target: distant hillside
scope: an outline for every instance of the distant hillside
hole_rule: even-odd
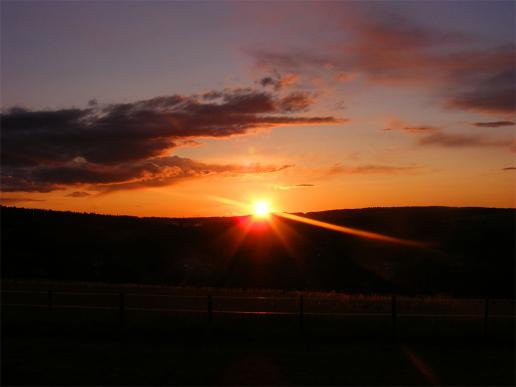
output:
[[[430,243],[430,248],[409,247],[362,239],[276,217],[272,217],[272,226],[265,223],[251,226],[251,217],[205,218],[141,218],[1,207],[2,264],[2,278],[171,284],[175,285],[324,290],[369,293],[446,294],[457,296],[490,296],[514,298],[515,274],[515,227],[516,211],[511,209],[429,207],[377,208],[316,212],[303,215],[314,219]]]

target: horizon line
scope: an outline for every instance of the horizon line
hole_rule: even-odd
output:
[[[141,219],[151,218],[160,219],[196,219],[231,218],[252,217],[253,214],[228,215],[198,216],[144,216],[128,214],[112,213],[105,213],[68,210],[61,210],[33,207],[21,207],[14,205],[10,205],[0,204],[0,208],[5,208],[25,210],[43,211],[65,213],[88,215],[123,217],[131,217]],[[476,206],[460,206],[438,205],[417,205],[413,206],[378,206],[347,208],[341,208],[310,211],[281,211],[271,212],[271,215],[276,216],[282,216],[278,214],[304,214],[302,215],[339,211],[351,211],[377,209],[404,209],[427,208],[439,208],[462,209],[484,209],[507,210],[516,210],[516,207],[498,207]]]

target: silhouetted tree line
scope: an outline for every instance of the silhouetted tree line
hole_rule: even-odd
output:
[[[428,242],[429,248],[410,247],[363,239],[279,218],[273,217],[274,228],[263,223],[251,225],[252,217],[174,219],[170,218],[142,218],[1,207],[2,264],[2,278],[77,281],[152,283],[188,286],[206,286],[324,290],[363,293],[442,294],[456,296],[485,296],[514,298],[515,280],[515,209],[428,207],[400,208],[375,208],[352,210],[337,210],[303,214],[314,219],[383,233],[394,236]]]

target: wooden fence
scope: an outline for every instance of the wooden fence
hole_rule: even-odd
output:
[[[211,327],[218,315],[244,315],[289,316],[297,318],[300,330],[303,331],[306,319],[310,317],[344,318],[354,316],[391,318],[392,336],[398,335],[398,322],[400,317],[464,317],[482,320],[482,334],[487,337],[489,332],[489,323],[492,318],[515,320],[514,300],[466,299],[421,298],[374,296],[348,296],[330,295],[326,297],[312,297],[301,294],[297,298],[292,296],[278,297],[221,296],[215,295],[191,296],[121,292],[92,292],[58,291],[50,289],[46,291],[26,290],[2,290],[2,308],[34,308],[47,311],[52,314],[59,309],[81,309],[118,311],[120,328],[127,324],[128,311],[188,313],[201,313],[206,315],[208,323]],[[495,312],[490,311],[495,306]]]

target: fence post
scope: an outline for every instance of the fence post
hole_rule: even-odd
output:
[[[53,293],[51,289],[49,289],[48,292],[48,311],[51,312],[52,312],[53,308]]]
[[[303,295],[300,295],[299,300],[299,326],[301,331],[303,331],[304,309],[304,302]]]
[[[125,295],[122,291],[120,294],[120,304],[119,317],[120,327],[123,328],[125,324]]]
[[[211,328],[213,321],[213,305],[212,296],[210,295],[208,295],[207,303],[208,309],[208,319],[209,325]]]
[[[392,321],[392,334],[394,339],[396,338],[397,334],[397,313],[396,296],[392,294],[391,301]]]
[[[489,298],[486,298],[484,302],[484,337],[487,337],[488,333],[488,327],[489,309]]]

